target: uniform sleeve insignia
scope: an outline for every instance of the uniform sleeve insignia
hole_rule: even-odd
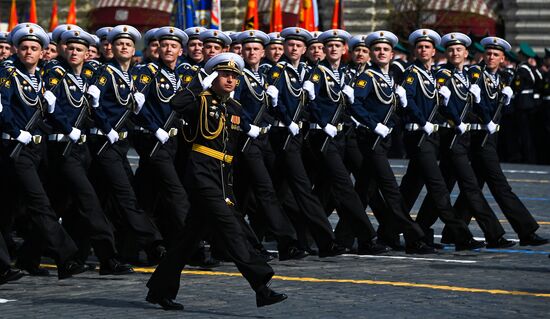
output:
[[[445,78],[438,78],[437,81],[439,84],[443,84],[445,82]]]
[[[84,74],[87,78],[91,78],[93,74],[92,70],[88,69],[86,69],[85,71],[84,69]]]
[[[241,81],[237,79],[236,82],[236,86],[239,86],[240,82]]]
[[[408,84],[412,84],[414,81],[414,77],[410,76],[408,78],[407,76],[406,83]]]
[[[143,84],[147,84],[151,81],[151,77],[145,74],[142,74],[140,77],[139,82]]]
[[[231,123],[235,125],[239,125],[240,123],[240,117],[235,115],[232,115],[231,118]]]
[[[105,76],[101,76],[99,79],[98,83],[103,86],[107,83],[107,78]]]
[[[515,86],[520,86],[521,82],[518,78],[515,82]]]
[[[367,81],[365,80],[358,80],[356,83],[356,87],[362,88],[366,88],[365,87],[367,83]]]
[[[192,70],[196,72],[197,71],[199,70],[199,67],[197,66],[192,66]]]
[[[184,83],[188,83],[192,81],[191,80],[194,78],[192,76],[188,75],[184,77],[183,80]]]
[[[62,69],[60,68],[55,68],[56,73],[57,73],[62,76],[64,76],[64,73]]]
[[[313,74],[312,79],[313,82],[319,82],[320,78],[320,75],[318,74]]]
[[[6,78],[0,78],[0,85],[2,85],[7,88],[11,87],[10,86],[10,81]]]
[[[273,72],[272,74],[272,78],[275,79],[279,77],[280,75],[280,73],[278,72]]]
[[[476,73],[478,72],[474,73],[473,74],[473,78],[476,79],[480,77],[480,73]]]
[[[49,81],[49,85],[52,86],[57,85],[59,82],[60,81],[56,78],[50,78]]]
[[[152,64],[148,64],[148,67],[153,74],[156,74],[157,72],[157,71],[154,65]]]

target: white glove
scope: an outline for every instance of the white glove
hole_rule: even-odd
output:
[[[136,93],[133,93],[136,103],[134,112],[137,116],[141,110],[145,102],[145,95],[139,92],[134,92]]]
[[[20,134],[19,135],[16,139],[18,141],[26,145],[32,140],[32,135],[27,131],[20,130]]]
[[[476,84],[472,84],[469,89],[469,91],[474,97],[474,102],[476,103],[480,103],[481,99],[481,91],[480,87]]]
[[[277,106],[278,102],[278,97],[279,93],[278,89],[274,86],[273,85],[269,85],[266,90],[266,94],[272,99],[272,106],[275,107]]]
[[[315,92],[314,85],[311,81],[307,80],[306,80],[303,85],[303,89],[308,93],[309,100],[314,100],[315,98]]]
[[[295,136],[299,134],[300,130],[300,129],[297,123],[293,122],[292,121],[288,127],[288,128],[292,135]]]
[[[254,125],[250,125],[250,129],[246,134],[250,137],[254,139],[258,137],[260,132],[260,128],[258,126]]]
[[[215,71],[203,79],[202,84],[201,82],[203,90],[206,90],[210,88],[213,82],[217,77],[219,72]]]
[[[112,144],[116,143],[119,139],[119,136],[117,132],[113,129],[111,129],[111,131],[106,135],[108,140]]]
[[[446,106],[447,106],[451,95],[451,92],[448,87],[444,86],[440,88],[438,92],[443,98],[443,105]]]
[[[401,103],[401,105],[404,109],[407,106],[408,102],[407,103],[406,93],[405,89],[402,86],[398,85],[395,90],[395,94],[398,96]]]
[[[73,142],[76,143],[80,138],[81,134],[81,130],[73,127],[71,132],[68,135],[69,139]]]
[[[87,92],[92,98],[92,107],[97,108],[99,105],[99,101],[101,92],[100,91],[98,87],[94,85],[92,85],[88,88]]]
[[[426,123],[422,128],[422,129],[428,136],[432,134],[434,131],[434,125],[432,123],[428,122],[426,122]]]
[[[468,124],[464,123],[461,123],[458,127],[459,132],[460,130],[460,134],[465,134],[463,133],[467,132],[468,128]]]
[[[385,125],[381,123],[378,123],[375,128],[375,133],[379,135],[383,138],[384,138],[388,135],[390,131],[388,127]]]
[[[53,113],[55,109],[56,97],[51,91],[45,91],[43,95],[48,105],[48,113]]]
[[[347,97],[350,104],[353,104],[354,102],[354,89],[349,86],[350,85],[345,85],[342,91],[346,96]]]
[[[0,96],[0,114],[3,110],[3,106],[1,102],[1,94]]]
[[[504,105],[509,105],[511,101],[512,95],[513,97],[513,92],[511,88],[509,86],[505,86],[502,90],[501,92],[504,96]]]
[[[168,141],[170,136],[169,135],[164,129],[160,128],[159,127],[155,133],[155,137],[163,144],[164,144]]]
[[[486,126],[486,128],[489,133],[490,134],[494,134],[497,130],[497,126],[498,128],[497,124],[496,124],[492,121],[490,121]]]
[[[333,125],[329,123],[322,129],[328,135],[333,138],[336,136],[338,132],[336,127]]]

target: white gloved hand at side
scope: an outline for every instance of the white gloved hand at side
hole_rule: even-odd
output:
[[[434,131],[434,125],[432,123],[428,122],[426,122],[426,123],[422,128],[422,129],[428,136],[432,134]]]
[[[376,134],[380,135],[383,139],[384,138],[388,135],[390,131],[388,127],[385,125],[381,123],[378,123],[375,128],[374,130]]]
[[[336,136],[338,132],[336,127],[333,125],[329,123],[322,129],[328,135],[333,138]]]
[[[69,139],[74,143],[76,143],[80,138],[81,134],[81,130],[73,127],[71,132],[68,135]]]
[[[155,133],[155,137],[163,144],[164,144],[168,141],[170,136],[169,135],[163,128],[158,128],[156,132]]]
[[[504,96],[504,105],[506,105],[506,106],[510,104],[513,94],[513,92],[510,86],[505,86],[502,90],[501,92]]]
[[[258,137],[260,132],[260,128],[258,126],[254,125],[250,125],[250,129],[246,134],[250,137],[254,139]]]
[[[463,134],[467,132],[468,130],[468,124],[466,123],[462,123],[457,127],[460,132],[460,134]]]
[[[451,94],[451,92],[448,87],[444,86],[440,88],[438,92],[443,98],[443,105],[446,106],[448,105]]]
[[[497,124],[492,121],[490,121],[487,125],[486,123],[486,128],[489,133],[490,134],[494,134],[497,130],[497,126],[498,128]]]
[[[20,130],[20,134],[19,135],[16,139],[18,141],[26,145],[32,140],[32,136],[28,131]]]
[[[300,130],[299,125],[297,123],[293,122],[292,121],[288,127],[288,128],[292,135],[295,136],[299,134]]]
[[[269,85],[266,90],[266,94],[271,98],[273,107],[276,107],[278,103],[278,97],[279,93],[278,89],[274,86],[273,85]]]
[[[119,139],[119,136],[117,132],[113,129],[111,129],[111,131],[106,135],[108,140],[112,144],[116,143]]]
[[[342,91],[346,96],[348,98],[348,102],[351,104],[355,103],[354,102],[354,89],[348,85],[345,85]]]
[[[99,101],[101,92],[100,92],[99,88],[95,85],[91,85],[88,89],[87,92],[92,98],[92,107],[97,108],[99,105]]]
[[[134,111],[135,114],[139,114],[145,102],[145,95],[139,92],[134,92],[136,93],[133,93],[136,104]]]
[[[306,80],[303,85],[303,89],[308,93],[309,100],[315,100],[315,92],[314,85],[311,81],[307,80]]]
[[[51,91],[45,91],[43,95],[48,105],[48,113],[53,113],[55,109],[56,97]]]
[[[476,84],[472,84],[469,89],[469,91],[474,97],[474,102],[476,103],[480,103],[481,99],[481,91],[480,87]]]
[[[398,97],[401,103],[401,105],[403,108],[407,107],[408,102],[406,96],[406,92],[404,88],[402,86],[398,85],[395,90],[395,93]]]

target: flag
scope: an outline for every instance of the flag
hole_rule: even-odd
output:
[[[299,26],[309,31],[316,31],[315,22],[314,4],[312,2],[316,0],[303,0],[302,5],[300,9],[300,21]]]
[[[259,29],[258,5],[258,0],[249,0],[248,3],[247,9],[243,26],[243,30],[255,29]]]
[[[191,27],[195,26],[195,9],[193,0],[175,0],[175,5],[176,9],[175,14],[175,26],[183,30]]]
[[[17,10],[16,5],[16,1],[14,0],[12,0],[8,27],[8,31],[11,31],[18,23]]]
[[[36,1],[35,0],[31,0],[30,3],[29,15],[29,19],[28,21],[32,23],[37,23],[36,3]]]
[[[314,21],[314,31],[318,31],[319,29],[319,13],[317,0],[312,0],[313,11]]]
[[[282,14],[281,0],[272,0],[271,9],[271,11],[270,32],[278,32],[282,31],[283,27]]]
[[[50,22],[49,30],[52,31],[58,26],[58,9],[57,0],[54,0],[53,2],[51,15]]]
[[[221,0],[212,0],[211,11],[211,29],[216,29],[221,30]]]
[[[67,24],[75,24],[76,26],[76,0],[71,0],[70,5],[70,6],[67,18]]]
[[[197,16],[200,27],[201,26],[208,28],[210,28],[210,13],[212,6],[212,1],[210,0],[199,0],[197,12]]]
[[[343,18],[343,0],[335,0],[332,19],[331,28],[334,29],[344,29]]]

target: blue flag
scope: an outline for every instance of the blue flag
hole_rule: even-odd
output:
[[[183,30],[192,27],[196,25],[195,20],[195,11],[194,4],[193,0],[175,0],[175,26]]]
[[[211,28],[210,13],[211,15],[212,1],[210,0],[199,0],[198,4],[197,9],[198,24],[203,27],[207,28]]]

